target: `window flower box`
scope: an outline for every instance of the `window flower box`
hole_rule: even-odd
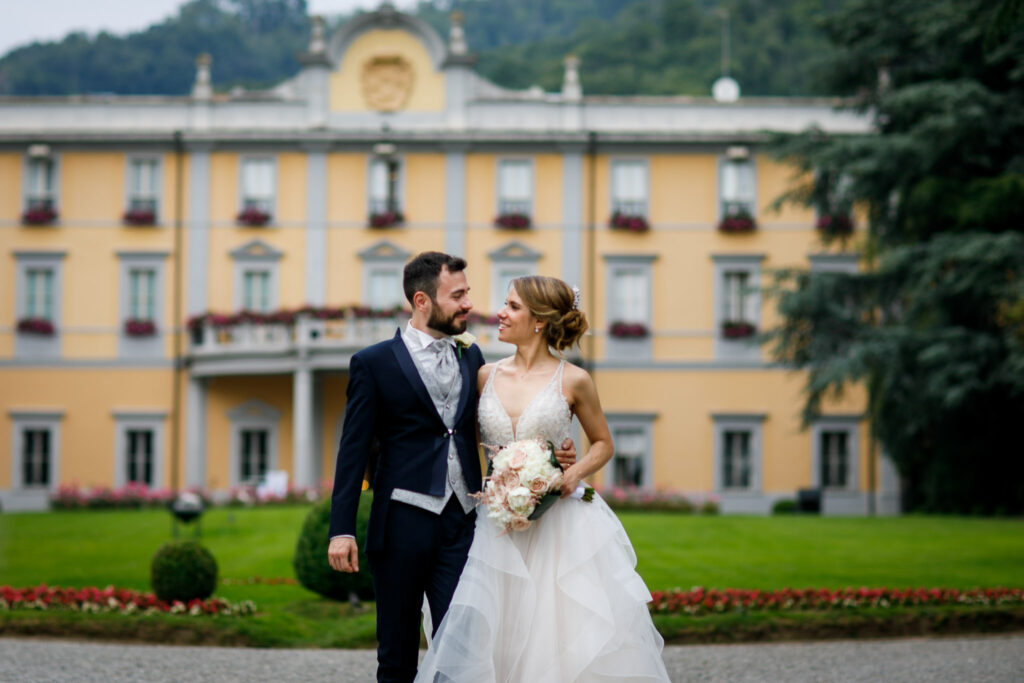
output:
[[[468,317],[468,323],[472,325],[477,325],[481,324],[486,325],[494,325],[498,324],[498,319],[497,315],[486,315],[471,311]]]
[[[131,319],[125,321],[124,326],[124,332],[127,336],[136,337],[150,337],[156,335],[156,326],[155,322],[151,320]]]
[[[57,218],[57,212],[53,209],[47,206],[30,206],[22,215],[22,223],[25,225],[48,225],[54,223]]]
[[[719,232],[726,233],[750,233],[756,230],[756,222],[753,217],[749,212],[744,210],[725,215],[721,220],[718,226]]]
[[[731,339],[740,339],[752,337],[756,332],[755,326],[751,323],[743,321],[724,321],[722,324],[722,334],[724,338]]]
[[[648,221],[643,215],[635,214],[625,214],[618,211],[614,211],[609,222],[609,227],[614,230],[620,230],[630,232],[640,233],[647,232],[650,227]]]
[[[853,234],[854,224],[852,218],[849,214],[839,213],[826,213],[818,217],[816,224],[816,228],[821,234],[827,238],[846,238]]]
[[[129,209],[124,213],[123,218],[124,224],[134,226],[150,226],[155,224],[156,220],[155,212],[147,209]]]
[[[353,317],[358,320],[371,319],[388,319],[397,317],[403,315],[404,312],[401,306],[397,306],[385,309],[373,308],[365,306],[353,306],[351,310]]]
[[[259,227],[268,224],[271,218],[270,213],[259,209],[255,207],[247,207],[240,212],[236,217],[237,223],[244,226]]]
[[[610,336],[620,339],[641,339],[649,336],[649,331],[646,325],[642,323],[629,323],[618,321],[611,324],[609,330]]]
[[[404,222],[404,215],[399,211],[384,211],[371,213],[369,217],[369,226],[373,228],[385,228],[395,226]]]
[[[18,321],[17,329],[19,333],[36,335],[41,336],[53,336],[55,333],[55,327],[52,321],[42,318],[24,318]]]
[[[514,212],[512,213],[504,213],[498,216],[494,222],[497,227],[510,230],[525,230],[531,228],[531,219],[529,215],[525,213]]]

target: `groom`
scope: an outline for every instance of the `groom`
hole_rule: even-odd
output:
[[[354,537],[356,514],[365,469],[374,439],[379,443],[379,458],[373,483],[374,495],[365,545],[377,598],[378,681],[412,681],[418,662],[420,608],[426,594],[435,631],[448,608],[471,545],[476,514],[471,494],[480,491],[481,473],[476,437],[477,371],[485,362],[478,346],[452,339],[465,331],[471,305],[464,259],[437,252],[417,254],[404,268],[403,289],[413,309],[411,321],[391,339],[357,352],[351,360],[345,421],[337,459],[330,523],[329,563],[336,571],[358,572],[358,551]],[[565,465],[575,461],[575,448],[570,440],[555,454]]]

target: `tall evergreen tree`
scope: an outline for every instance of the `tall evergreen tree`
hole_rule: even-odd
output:
[[[826,395],[862,381],[868,388],[872,431],[904,477],[904,502],[911,510],[1021,513],[1024,507],[1024,322],[1024,14],[1020,0],[854,0],[826,28],[837,49],[826,73],[835,90],[849,96],[875,120],[874,132],[864,135],[827,135],[817,130],[779,139],[779,155],[799,166],[806,180],[782,199],[814,205],[821,214],[842,215],[853,206],[866,217],[868,231],[861,246],[869,268],[860,274],[846,275],[789,270],[777,274],[773,289],[784,322],[768,335],[775,359],[808,371],[805,420],[814,419]]]

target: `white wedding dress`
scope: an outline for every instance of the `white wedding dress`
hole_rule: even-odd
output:
[[[663,640],[656,630],[646,607],[652,596],[635,570],[636,556],[620,521],[598,495],[591,503],[569,498],[560,500],[526,530],[504,533],[484,514],[478,514],[472,547],[449,609],[420,666],[416,681],[531,683],[585,681],[669,681],[662,657]],[[517,439],[540,438],[559,444],[570,437],[572,415],[561,390],[563,360],[548,385],[532,399],[515,426],[492,387],[495,369],[481,394],[478,411],[481,442],[499,447]],[[424,630],[430,635],[429,609],[424,609]]]

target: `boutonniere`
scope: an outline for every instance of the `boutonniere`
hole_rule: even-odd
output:
[[[467,348],[476,342],[476,337],[472,334],[468,332],[464,332],[460,334],[453,336],[452,339],[456,344],[457,357],[461,358],[462,350]]]

